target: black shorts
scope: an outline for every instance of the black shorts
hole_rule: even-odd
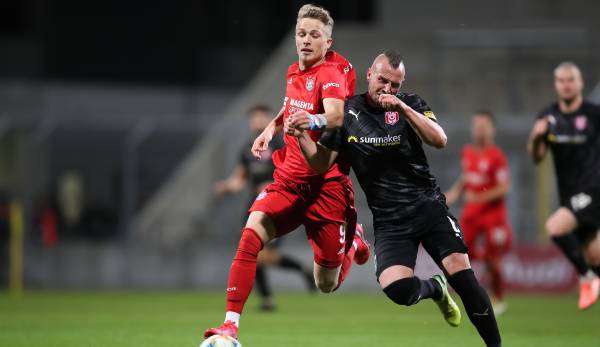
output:
[[[581,243],[581,244],[586,245],[590,242],[594,240],[598,235],[599,237],[600,229],[600,228],[588,226],[580,226],[575,230],[575,234]]]
[[[573,212],[581,228],[586,229],[594,229],[594,231],[600,228],[600,185],[596,187],[590,187],[582,190],[571,195],[565,203],[564,205]]]
[[[444,216],[432,218],[430,223],[424,226],[425,230],[416,230],[411,234],[405,235],[377,233],[375,239],[375,257],[376,275],[378,279],[383,270],[395,265],[402,265],[414,269],[416,262],[419,244],[422,244],[424,248],[436,263],[441,266],[441,260],[453,253],[467,253],[467,247],[464,242],[462,232],[456,219],[450,213]]]

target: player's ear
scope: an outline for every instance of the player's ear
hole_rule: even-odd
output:
[[[331,47],[333,43],[333,38],[329,37],[326,42],[327,46],[327,49],[328,51]]]

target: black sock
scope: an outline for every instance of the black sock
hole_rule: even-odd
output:
[[[295,270],[297,271],[304,272],[304,270],[299,262],[294,259],[284,255],[281,255],[280,260],[278,264],[279,267],[283,269]]]
[[[267,276],[265,271],[264,266],[258,265],[256,269],[255,283],[260,296],[264,299],[267,298],[271,297],[272,294],[271,289],[269,285],[267,280]]]
[[[415,304],[424,299],[441,297],[441,287],[433,280],[422,280],[417,277],[411,277],[398,280],[390,284],[383,289],[384,293],[394,302],[400,305],[410,306]]]
[[[580,241],[574,233],[569,233],[564,235],[552,237],[553,242],[559,247],[565,256],[566,256],[576,269],[580,275],[584,275],[588,272],[589,268],[585,259],[582,249]]]
[[[452,287],[460,297],[462,301],[468,316],[471,321],[488,347],[492,346],[497,347],[501,347],[501,339],[494,313],[490,300],[486,292],[479,284],[472,270],[468,269],[457,272],[453,275],[448,277],[448,281]]]

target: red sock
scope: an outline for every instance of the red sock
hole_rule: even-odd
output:
[[[252,289],[255,278],[258,254],[263,247],[263,243],[257,233],[252,228],[243,228],[242,234],[236,254],[230,269],[227,293],[227,311],[232,311],[241,314],[245,303]]]
[[[344,259],[343,260],[340,272],[337,285],[334,291],[338,289],[341,285],[345,279],[349,272],[352,266],[354,257],[356,250],[354,246],[354,244],[345,255]]]
[[[491,279],[491,287],[494,297],[499,300],[502,300],[504,296],[504,285],[501,271],[500,262],[497,260],[491,260],[488,265]]]

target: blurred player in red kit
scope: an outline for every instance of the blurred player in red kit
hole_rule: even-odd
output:
[[[467,145],[463,148],[461,161],[462,171],[461,177],[446,194],[448,206],[454,203],[463,195],[465,203],[460,222],[471,258],[484,260],[491,279],[492,299],[496,314],[502,314],[506,309],[506,304],[503,300],[504,294],[504,286],[501,265],[502,256],[510,249],[512,238],[512,232],[508,218],[505,197],[510,187],[510,174],[507,160],[502,150],[495,145],[494,140],[495,135],[494,116],[490,111],[480,111],[473,114],[471,127],[472,137],[472,143]],[[478,241],[484,241],[483,245]]]
[[[361,231],[356,229],[356,217],[353,187],[348,177],[349,165],[336,163],[326,172],[322,174],[316,172],[308,165],[301,151],[296,137],[287,134],[284,138],[285,146],[273,154],[275,169],[273,176],[274,182],[259,193],[252,207],[230,270],[227,291],[227,304],[225,321],[220,327],[209,329],[205,332],[205,338],[216,334],[237,337],[240,316],[255,279],[257,256],[265,244],[304,225],[314,256],[314,276],[316,285],[322,292],[329,293],[338,288],[345,278],[353,262],[364,264],[368,259],[370,251]],[[298,61],[288,68],[284,104],[279,113],[253,143],[252,152],[257,158],[269,148],[269,144],[275,133],[282,130],[284,119],[293,115],[301,120],[298,126],[307,131],[316,141],[324,130],[339,127],[343,120],[344,100],[354,93],[355,73],[350,63],[338,53],[329,50],[333,42],[332,36],[333,20],[326,9],[312,5],[305,5],[299,10],[295,31],[295,39]]]

